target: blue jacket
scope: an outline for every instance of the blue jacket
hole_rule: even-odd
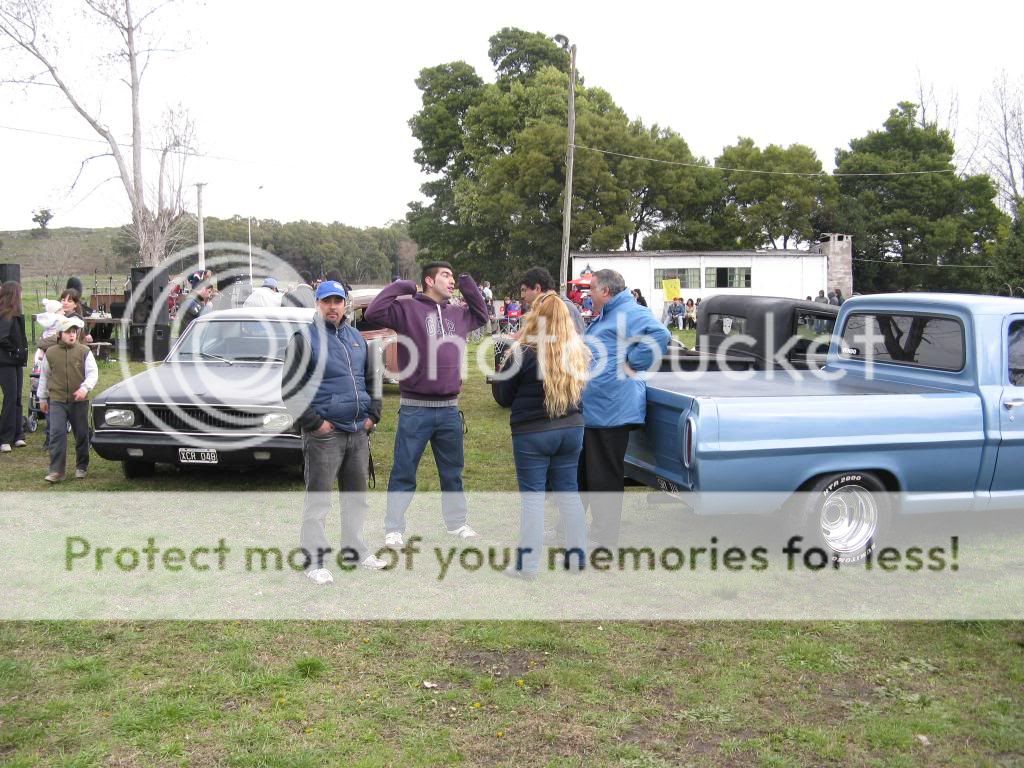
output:
[[[370,367],[367,345],[361,334],[346,322],[337,327],[327,324],[317,315],[307,333],[296,333],[289,344],[282,378],[282,400],[301,428],[308,431],[316,430],[326,419],[339,431],[354,432],[362,429],[367,416],[377,423],[380,417],[380,399],[371,399],[367,385]],[[327,356],[321,364],[322,353]]]
[[[649,309],[638,305],[628,291],[621,291],[605,305],[602,312],[588,327],[584,339],[593,354],[590,379],[583,395],[583,411],[586,426],[599,428],[632,425],[641,425],[645,422],[646,400],[646,384],[644,378],[626,374],[623,367],[627,366],[635,372],[645,372],[653,368],[666,352],[670,334],[667,328],[656,320]]]

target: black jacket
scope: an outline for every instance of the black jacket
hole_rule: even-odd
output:
[[[0,317],[0,365],[22,367],[26,365],[28,357],[28,344],[25,331],[25,321],[23,315],[16,315],[8,319]]]
[[[510,424],[513,434],[584,425],[579,404],[572,406],[561,418],[551,419],[545,409],[543,381],[539,378],[539,367],[536,351],[530,346],[521,346],[522,359],[517,372],[507,377],[499,375],[516,365],[516,358],[510,355],[501,366],[499,373],[492,382],[492,395],[497,403],[505,407],[511,406]]]

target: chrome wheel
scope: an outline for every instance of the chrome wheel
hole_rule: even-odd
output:
[[[878,533],[879,521],[879,509],[875,495],[863,486],[850,484],[840,487],[826,497],[822,503],[819,515],[822,539],[829,548],[838,553],[857,553],[865,550]]]

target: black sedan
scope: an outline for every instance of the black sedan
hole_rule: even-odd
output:
[[[92,402],[94,433],[92,446],[102,458],[122,461],[125,475],[130,478],[153,474],[156,462],[188,466],[248,467],[263,465],[302,465],[302,440],[280,397],[281,368],[290,336],[313,319],[314,309],[256,308],[214,311],[195,320],[178,340],[163,363],[108,388]]]

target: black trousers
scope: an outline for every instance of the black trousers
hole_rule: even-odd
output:
[[[579,466],[579,485],[584,505],[590,508],[592,519],[590,538],[595,544],[609,548],[617,546],[619,537],[622,511],[624,484],[624,460],[630,432],[637,424],[603,428],[585,427],[583,446]]]
[[[0,444],[11,444],[18,440],[25,439],[23,418],[24,412],[22,402],[23,374],[23,366],[0,365],[0,389],[2,393],[3,402],[0,408]]]

